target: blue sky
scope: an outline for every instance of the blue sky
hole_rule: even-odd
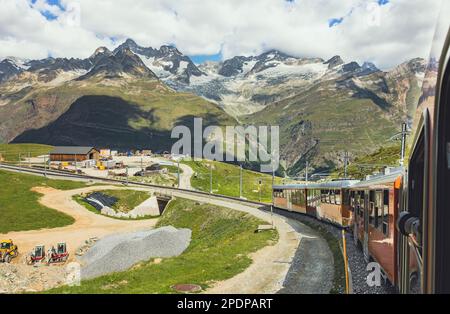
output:
[[[191,58],[194,63],[198,64],[202,63],[206,61],[220,61],[222,58],[222,54],[220,53],[216,53],[218,54],[206,55],[194,55],[188,56]]]

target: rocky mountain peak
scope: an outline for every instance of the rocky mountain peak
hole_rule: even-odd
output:
[[[343,70],[345,72],[353,72],[357,71],[361,69],[361,66],[356,62],[354,61],[343,65],[342,71]]]
[[[331,69],[332,69],[340,65],[344,64],[344,62],[340,56],[339,55],[335,55],[337,56],[334,56],[325,62],[324,63],[324,64],[328,64],[328,68]]]
[[[168,45],[162,45],[159,50],[160,50],[161,53],[168,56],[176,55],[181,56],[183,55],[176,47]]]
[[[94,58],[99,55],[110,55],[113,53],[107,48],[102,46],[102,47],[97,48],[91,56],[92,59],[92,57]]]

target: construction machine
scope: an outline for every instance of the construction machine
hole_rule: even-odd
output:
[[[34,264],[45,262],[46,253],[45,252],[45,246],[43,245],[37,245],[33,250],[27,257],[26,259],[26,263],[29,265],[36,265]]]
[[[69,256],[66,243],[62,242],[58,243],[56,249],[53,246],[51,250],[50,249],[47,255],[48,260],[47,261],[48,264],[57,263],[62,263],[66,262]]]
[[[0,262],[6,263],[10,263],[12,259],[18,256],[18,249],[17,245],[15,245],[11,239],[7,240],[4,240],[0,242]]]

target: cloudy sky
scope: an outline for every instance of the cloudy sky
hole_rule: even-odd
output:
[[[0,0],[0,57],[13,56],[32,59],[53,57],[89,57],[98,46],[115,47],[127,38],[133,38],[139,45],[157,47],[163,44],[174,45],[185,54],[192,56],[195,62],[224,59],[237,55],[255,55],[270,49],[278,49],[294,56],[328,58],[339,53],[346,61],[355,60],[359,62],[370,61],[382,68],[387,69],[411,58],[428,56],[441,0],[139,0]]]

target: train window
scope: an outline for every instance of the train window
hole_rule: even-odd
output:
[[[389,190],[384,190],[384,192],[383,199],[384,197],[383,204],[383,220],[382,226],[383,230],[383,234],[387,236],[389,233]]]
[[[364,218],[365,201],[365,192],[363,191],[358,192],[360,193],[360,199],[359,203],[360,211],[360,216],[363,220]]]
[[[341,194],[339,190],[337,191],[335,191],[335,204],[340,205],[341,205]]]
[[[375,223],[375,191],[369,191],[369,209],[368,207],[369,213],[369,223],[372,225],[376,224]]]
[[[379,229],[381,232],[383,229],[383,222],[382,224],[383,218],[382,220],[384,210],[383,201],[383,191],[376,191],[376,195],[375,214],[375,227]]]
[[[347,190],[343,190],[342,193],[342,203],[345,205],[350,205],[350,192]]]
[[[372,225],[374,225],[375,221],[375,203],[373,202],[369,202],[369,223]]]
[[[304,197],[304,191],[302,190],[297,190],[292,192],[292,203],[296,205],[303,205],[304,203],[305,198]]]

